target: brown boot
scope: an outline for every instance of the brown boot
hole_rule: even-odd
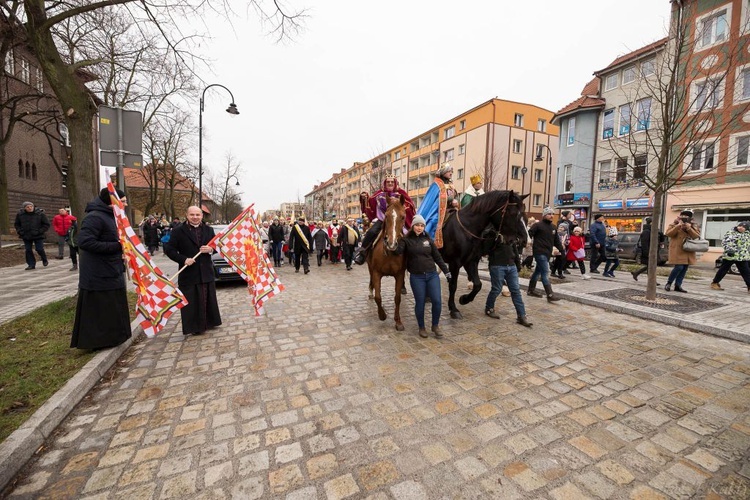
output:
[[[533,324],[529,322],[526,316],[518,316],[517,319],[517,323],[525,327],[530,328]]]
[[[432,331],[434,334],[436,338],[441,338],[444,336],[443,335],[440,329],[439,325],[436,325],[432,326]]]
[[[558,301],[561,299],[560,298],[554,295],[551,285],[544,285],[545,290],[547,295],[547,301],[549,302],[553,302]]]
[[[428,336],[428,335],[425,328],[419,328],[419,336],[423,338],[427,338]]]

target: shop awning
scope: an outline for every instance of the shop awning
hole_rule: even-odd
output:
[[[597,212],[602,214],[605,218],[616,217],[622,217],[627,218],[648,216],[652,216],[654,212],[650,211],[606,211],[602,210],[602,211]]]

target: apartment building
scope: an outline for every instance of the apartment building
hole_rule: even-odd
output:
[[[598,111],[596,133],[591,142],[579,146],[587,149],[594,145],[591,211],[603,213],[609,224],[621,231],[640,231],[644,217],[653,215],[654,198],[645,181],[647,176],[655,179],[658,168],[658,156],[664,132],[662,125],[660,103],[664,101],[659,93],[661,79],[669,77],[662,71],[668,66],[663,63],[664,52],[668,39],[664,38],[615,59],[610,65],[594,73],[599,80],[599,99],[603,108]],[[574,142],[569,125],[564,134],[567,138],[567,144]]]
[[[395,175],[401,187],[407,191],[418,206],[434,178],[434,173],[442,164],[449,163],[454,167],[453,185],[460,194],[470,185],[469,177],[478,173],[483,176],[485,189],[512,189],[523,194],[530,194],[527,203],[527,214],[540,218],[543,207],[551,203],[555,176],[551,168],[558,149],[557,141],[558,127],[550,123],[553,115],[551,111],[533,105],[498,99],[491,99],[392,148],[363,163],[357,163],[315,187],[305,196],[309,207],[322,196],[331,198],[330,206],[338,207],[335,213],[360,217],[359,194],[363,191],[371,193],[380,188],[383,177],[387,174]]]
[[[555,190],[554,207],[563,210],[572,210],[582,227],[587,228],[591,209],[593,178],[592,173],[595,167],[595,153],[600,115],[605,106],[605,100],[599,97],[599,78],[596,77],[584,86],[580,97],[558,111],[552,119],[552,123],[560,127],[562,133],[559,138],[559,154]]]
[[[687,115],[693,118],[686,124],[706,133],[687,133],[679,147],[687,153],[678,173],[679,181],[667,196],[666,222],[670,222],[682,210],[690,208],[701,227],[702,236],[710,241],[711,250],[703,256],[703,260],[713,260],[721,251],[721,237],[739,220],[750,220],[750,54],[747,49],[750,42],[750,0],[685,0],[673,3],[672,25],[684,27],[686,57],[682,58],[681,70],[686,76],[685,84],[690,96],[683,105],[687,107]]]

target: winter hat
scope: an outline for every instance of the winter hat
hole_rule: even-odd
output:
[[[424,225],[426,224],[424,217],[420,215],[416,215],[413,219],[412,224],[412,226],[415,225],[419,224]]]
[[[104,187],[100,192],[99,195],[99,199],[107,205],[111,205],[111,201],[109,192],[108,188]],[[119,189],[116,189],[116,194],[117,192],[118,197],[123,198],[125,195],[125,193]]]
[[[582,227],[578,226],[577,226],[573,228],[573,233],[577,233],[578,232],[582,233],[583,231]]]
[[[694,213],[692,212],[693,211],[685,209],[687,210],[683,210],[680,214],[680,216],[684,216],[693,217]]]
[[[24,203],[23,201],[22,208],[24,209],[28,206],[32,206],[33,208],[34,204],[32,202],[26,201]]]
[[[610,237],[613,237],[618,235],[618,231],[616,227],[612,226],[610,226],[608,230],[608,233]]]
[[[549,215],[553,215],[554,213],[554,212],[553,208],[549,207],[545,207],[543,210],[543,216]]]

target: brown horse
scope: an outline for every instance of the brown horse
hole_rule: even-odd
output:
[[[369,269],[370,277],[369,287],[370,298],[374,296],[378,309],[378,317],[382,322],[388,317],[382,306],[381,291],[381,277],[386,276],[395,276],[395,307],[394,318],[397,331],[404,331],[400,316],[400,306],[402,289],[404,285],[406,265],[405,256],[392,253],[396,250],[399,241],[403,236],[406,214],[403,196],[399,198],[389,198],[384,218],[383,227],[380,236],[368,253],[366,261]]]

